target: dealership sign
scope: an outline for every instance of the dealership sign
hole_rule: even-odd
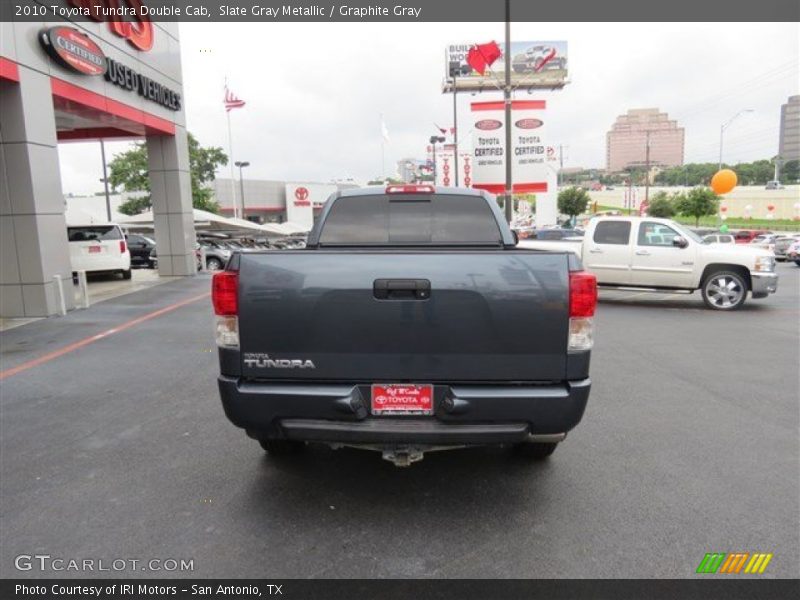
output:
[[[452,144],[445,144],[441,147],[437,147],[436,154],[436,178],[435,185],[443,187],[455,187],[455,146]],[[473,157],[471,153],[462,150],[458,155],[458,187],[472,187],[472,165]]]
[[[50,56],[56,63],[77,73],[85,75],[104,75],[105,81],[129,91],[134,91],[144,98],[173,111],[181,110],[181,95],[173,90],[115,60],[106,57],[99,45],[78,29],[64,26],[48,28],[39,34],[40,42]]]
[[[337,186],[328,184],[308,183],[291,183],[285,185],[287,221],[312,228],[314,221],[313,216],[314,210],[322,207],[330,195],[337,191]]]
[[[548,192],[548,149],[545,142],[545,101],[512,101],[512,144],[511,153],[513,193]],[[471,104],[473,129],[472,138],[472,186],[497,194],[505,193],[505,119],[503,102],[477,102]]]
[[[46,29],[40,33],[40,42],[52,59],[59,64],[64,67],[85,75],[101,75],[105,73],[107,68],[105,55],[99,45],[77,29],[63,26]]]
[[[562,87],[568,82],[567,41],[524,41],[511,43],[511,84],[515,89],[556,88]],[[504,56],[497,60],[482,74],[471,68],[467,61],[468,52],[475,44],[464,43],[448,45],[445,51],[445,91],[452,91],[452,80],[450,76],[451,64],[467,71],[456,78],[457,90],[474,91],[486,91],[497,90],[498,82],[504,80],[505,63]],[[498,44],[502,52],[505,53],[505,44]]]

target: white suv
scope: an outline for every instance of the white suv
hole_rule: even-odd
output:
[[[70,251],[71,266],[73,273],[84,271],[93,273],[102,272],[116,272],[121,274],[124,279],[131,279],[131,258],[123,232],[118,224],[108,224],[78,225],[67,226]]]

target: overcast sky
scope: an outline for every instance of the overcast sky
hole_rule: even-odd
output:
[[[444,47],[450,43],[482,43],[503,38],[503,24],[455,23],[376,24],[320,23],[184,24],[180,26],[187,126],[203,144],[228,148],[226,118],[222,103],[224,77],[247,107],[232,112],[234,160],[249,160],[248,178],[320,181],[349,177],[363,182],[381,172],[380,113],[384,116],[391,140],[386,146],[386,174],[393,174],[397,159],[424,156],[427,137],[435,133],[433,124],[452,125],[452,96],[440,94],[444,70]],[[631,108],[658,107],[686,129],[686,162],[717,161],[720,125],[744,107],[755,111],[741,116],[725,133],[725,162],[733,162],[769,158],[777,153],[780,106],[789,96],[800,93],[800,29],[797,24],[694,24],[512,23],[513,40],[568,40],[570,84],[560,91],[516,94],[518,98],[542,98],[548,100],[548,143],[565,145],[565,166],[605,168],[605,135],[617,116]],[[79,193],[97,191],[102,171],[98,144],[61,144],[63,191]],[[500,99],[499,91],[477,95],[459,94],[459,115],[467,116],[470,101]],[[127,144],[109,144],[110,154],[126,149]],[[224,168],[217,176],[229,176]]]

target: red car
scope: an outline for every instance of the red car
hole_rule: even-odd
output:
[[[746,244],[750,243],[753,239],[759,235],[769,234],[773,233],[771,231],[759,230],[741,230],[735,233],[735,244]]]

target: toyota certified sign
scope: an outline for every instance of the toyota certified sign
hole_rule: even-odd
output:
[[[105,55],[99,45],[77,29],[70,27],[60,26],[43,30],[39,36],[40,42],[52,59],[61,65],[76,72],[87,75],[102,75],[106,72],[107,66]]]
[[[540,127],[543,125],[543,121],[539,119],[533,118],[526,118],[515,121],[516,128],[527,129],[535,129]]]
[[[486,119],[475,122],[475,129],[486,130],[494,130],[498,129],[502,126],[502,122],[498,120],[490,119]]]

